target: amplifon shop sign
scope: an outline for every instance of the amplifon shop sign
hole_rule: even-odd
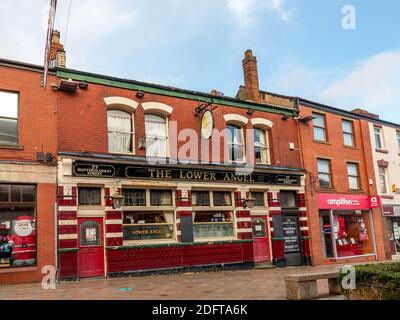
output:
[[[352,195],[330,194],[318,194],[318,209],[345,210],[369,210],[374,208],[378,208],[382,206],[381,198],[378,196],[372,196]]]

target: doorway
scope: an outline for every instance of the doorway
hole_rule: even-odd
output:
[[[78,218],[79,232],[79,242],[78,265],[78,274],[80,278],[98,277],[106,275],[105,274],[104,249],[103,218]]]
[[[263,263],[271,261],[270,248],[269,238],[269,234],[267,225],[268,219],[267,217],[258,217],[252,219],[253,239],[254,261],[257,263]]]

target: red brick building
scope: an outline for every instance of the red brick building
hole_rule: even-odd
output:
[[[45,91],[41,86],[42,68],[35,66],[0,59],[0,284],[39,282],[42,278],[42,268],[48,265],[56,268],[56,244],[55,240],[56,226],[55,204],[56,200],[56,162],[57,150],[56,127],[56,94],[48,87]],[[54,82],[54,74],[49,77]]]

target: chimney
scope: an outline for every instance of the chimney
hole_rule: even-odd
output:
[[[65,68],[66,66],[66,53],[64,49],[64,47],[60,42],[60,32],[56,30],[54,30],[52,34],[52,38],[50,52],[50,67],[54,68],[55,67]]]
[[[257,60],[255,56],[253,56],[252,50],[247,50],[245,53],[245,57],[243,61],[244,78],[245,86],[245,99],[251,101],[255,102],[260,103],[262,102],[259,85],[258,72]]]
[[[380,116],[375,114],[373,114],[364,109],[359,108],[351,111],[352,113],[357,114],[363,116],[370,117],[368,118],[380,119]]]

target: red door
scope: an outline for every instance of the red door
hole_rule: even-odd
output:
[[[79,277],[83,278],[104,276],[105,272],[104,265],[104,247],[103,224],[103,218],[81,218],[78,220],[79,226],[79,243],[78,266]]]
[[[264,217],[261,217],[252,219],[253,238],[254,256],[254,260],[256,263],[265,262],[270,262],[271,260],[270,249],[269,236],[267,224],[268,219]]]

